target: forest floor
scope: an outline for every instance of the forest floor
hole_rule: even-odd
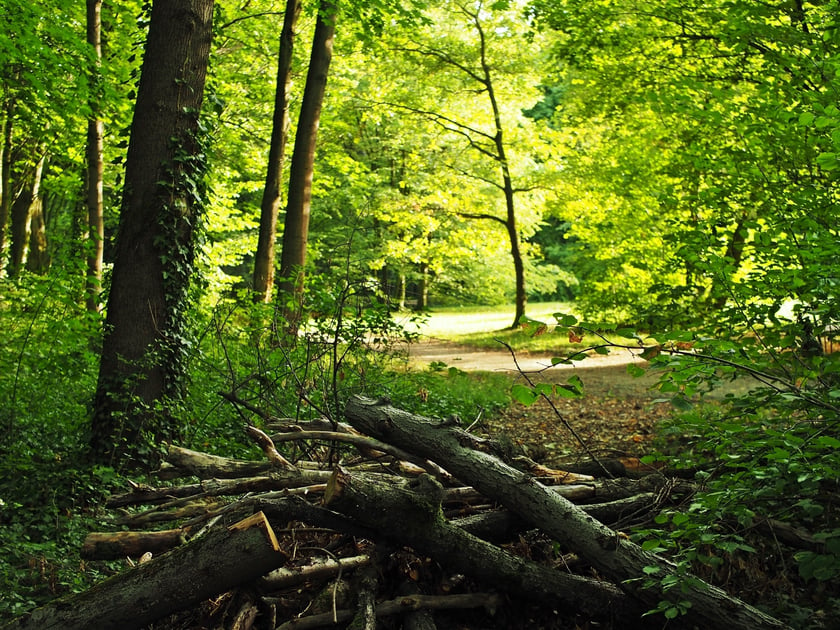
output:
[[[551,355],[543,354],[517,353],[516,359],[504,348],[498,351],[482,350],[426,337],[411,346],[410,353],[411,361],[418,366],[429,365],[435,362],[470,372],[484,371],[510,373],[515,382],[555,383],[562,384],[575,374],[584,383],[584,396],[575,399],[556,397],[550,402],[542,398],[530,406],[513,403],[497,417],[486,420],[486,428],[492,436],[503,435],[523,447],[532,459],[549,466],[595,455],[600,458],[623,457],[640,457],[651,453],[658,423],[675,412],[665,396],[655,388],[660,374],[648,369],[642,376],[633,376],[628,371],[628,365],[646,368],[647,362],[628,352],[592,356],[572,365],[551,366]],[[745,377],[708,396],[711,401],[721,398],[727,393],[742,393],[749,389],[750,381]]]

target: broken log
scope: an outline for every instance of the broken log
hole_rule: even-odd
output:
[[[440,507],[443,489],[433,477],[425,474],[410,484],[397,480],[373,479],[364,474],[349,472],[338,468],[329,483],[324,497],[325,506],[343,513],[364,526],[375,530],[393,544],[409,546],[417,552],[428,555],[449,569],[467,574],[508,591],[544,604],[548,602],[601,619],[614,612],[624,618],[638,618],[643,611],[613,585],[592,579],[553,570],[509,553],[460,529],[445,520]]]
[[[86,535],[80,554],[83,559],[96,560],[110,560],[128,557],[138,557],[148,552],[157,555],[186,542],[186,535],[188,531],[180,528],[161,531],[149,532],[93,532]]]
[[[386,401],[375,401],[357,396],[350,399],[344,410],[349,422],[360,431],[435,461],[458,478],[521,516],[585,560],[651,609],[657,608],[662,600],[687,608],[685,621],[709,628],[725,627],[731,630],[783,629],[788,627],[776,619],[696,577],[679,574],[673,563],[640,547],[597,521],[568,500],[493,455],[463,446],[476,444],[475,438],[459,428],[395,408]],[[680,588],[662,588],[665,577],[678,584]]]
[[[142,627],[171,613],[189,608],[204,600],[256,579],[283,564],[287,557],[280,549],[273,531],[263,513],[257,513],[233,525],[212,530],[207,534],[150,561],[143,563],[103,581],[85,592],[56,600],[4,626],[4,630],[86,630],[93,627],[99,630],[128,630]]]

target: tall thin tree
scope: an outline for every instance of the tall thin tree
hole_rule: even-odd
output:
[[[255,257],[253,288],[255,301],[270,302],[274,278],[275,256],[275,246],[278,216],[282,198],[281,192],[282,176],[289,125],[289,95],[291,87],[291,71],[296,23],[302,7],[300,0],[287,0],[282,31],[280,36],[273,122],[268,159],[266,180],[262,198],[258,244]]]
[[[290,169],[288,197],[283,236],[279,285],[280,297],[287,300],[291,295],[298,299],[302,296],[307,247],[312,185],[317,136],[331,59],[335,32],[337,4],[330,0],[320,0],[309,66],[301,106]],[[287,316],[293,311],[287,309]]]
[[[97,311],[99,307],[104,246],[103,189],[103,178],[104,172],[103,151],[104,124],[99,115],[95,95],[91,100],[91,113],[89,118],[87,131],[86,200],[88,220],[87,265],[86,288],[86,306],[89,311]],[[87,41],[94,53],[93,86],[98,85],[102,54],[101,39],[101,12],[102,0],[87,0]]]

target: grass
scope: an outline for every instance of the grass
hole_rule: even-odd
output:
[[[536,325],[510,328],[513,321],[515,310],[513,305],[479,307],[456,307],[431,309],[428,313],[428,318],[419,325],[406,324],[411,330],[415,330],[425,337],[440,339],[479,349],[500,350],[500,341],[509,345],[513,350],[565,354],[602,342],[597,337],[585,336],[582,343],[571,343],[568,337],[568,331],[565,327],[555,328],[554,313],[574,313],[574,305],[564,302],[530,303],[526,310],[527,318],[548,324],[544,329]]]

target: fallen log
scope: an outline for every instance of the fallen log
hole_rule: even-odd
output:
[[[623,618],[639,618],[643,610],[613,585],[592,579],[553,570],[509,553],[456,527],[444,519],[441,509],[442,487],[432,476],[424,475],[411,484],[396,480],[371,479],[368,475],[350,472],[338,468],[329,482],[324,497],[325,506],[345,514],[363,526],[376,530],[380,536],[395,544],[409,546],[417,552],[430,556],[449,569],[467,574],[513,593],[544,604],[548,602],[601,619],[613,613]]]
[[[393,407],[386,401],[375,401],[356,396],[350,399],[345,408],[346,419],[358,430],[435,461],[462,481],[468,483],[541,529],[569,550],[577,553],[601,573],[620,585],[622,589],[654,610],[663,600],[685,612],[686,621],[709,628],[725,627],[732,630],[782,629],[788,626],[696,577],[678,573],[674,564],[659,556],[644,550],[625,537],[603,525],[566,499],[491,454],[465,447],[476,443],[474,437],[457,427],[412,414]],[[667,577],[665,584],[675,582],[679,587],[663,588],[663,579]]]
[[[161,531],[149,532],[93,532],[86,535],[80,554],[83,559],[108,560],[127,557],[138,557],[148,552],[156,555],[167,551],[186,542],[187,531],[181,528]]]
[[[423,609],[442,610],[477,608],[482,607],[493,610],[501,604],[501,597],[495,594],[481,593],[472,593],[441,596],[417,595],[407,595],[377,604],[375,608],[375,617],[384,617]],[[343,609],[335,612],[323,613],[295,619],[277,626],[276,630],[311,630],[318,628],[333,626],[337,623],[345,623],[352,620],[356,612],[349,609]]]
[[[283,564],[288,557],[280,549],[271,526],[263,513],[257,513],[233,525],[212,530],[207,534],[150,561],[137,565],[98,584],[85,592],[54,601],[4,626],[4,630],[86,630],[91,627],[100,630],[128,630],[142,627],[171,613],[189,608],[208,598],[254,580]]]

